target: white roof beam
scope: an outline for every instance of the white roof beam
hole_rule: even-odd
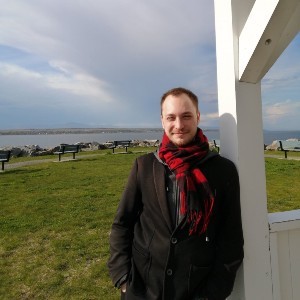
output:
[[[300,0],[256,0],[239,38],[239,80],[244,82],[255,83],[259,82],[268,71],[299,31],[300,27]]]

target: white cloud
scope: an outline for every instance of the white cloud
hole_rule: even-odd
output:
[[[276,103],[265,107],[265,113],[267,118],[272,119],[276,121],[279,118],[283,116],[293,116],[297,114],[300,108],[300,102],[293,102],[289,100],[287,100],[285,101],[280,103]]]
[[[20,0],[8,1],[0,0],[0,62],[0,104],[6,103],[6,115],[13,116],[19,108],[19,121],[24,114],[24,127],[30,127],[31,116],[34,107],[35,115],[47,116],[54,125],[57,117],[70,119],[68,121],[83,119],[95,124],[127,124],[139,126],[159,122],[159,98],[167,89],[177,86],[182,86],[192,89],[199,97],[203,126],[214,126],[218,123],[217,106],[214,23],[213,0],[189,0],[188,3],[181,0],[103,0],[99,1],[91,0],[80,1],[66,0],[62,1]],[[290,99],[290,105],[299,98],[299,60],[295,59],[299,53],[292,44],[292,56],[289,51],[269,72],[263,82],[263,99],[265,107],[270,107],[264,110],[267,122],[281,122],[287,119],[274,117],[284,110],[283,105],[279,108],[271,103],[284,103],[283,99]],[[0,126],[8,126],[13,117],[9,117],[5,124],[0,119]],[[1,45],[6,47],[2,56]]]
[[[299,101],[300,87],[300,72],[299,47],[300,35],[298,35],[275,63],[262,81],[262,91],[263,117],[264,127],[268,129],[275,129],[296,130],[300,130],[300,105]]]
[[[218,127],[219,123],[219,114],[216,112],[212,113],[210,113],[200,114],[200,127]]]
[[[263,93],[272,93],[272,90],[276,90],[276,93],[278,93],[278,89],[284,90],[286,91],[294,89],[298,89],[300,85],[300,66],[299,53],[300,48],[299,45],[300,37],[300,33],[291,43],[271,68],[262,81],[262,89]]]
[[[263,106],[264,123],[266,128],[271,128],[271,127],[280,129],[299,130],[300,126],[299,116],[300,114],[300,102],[299,100],[295,102],[290,100],[284,100],[286,101],[279,102],[272,104],[268,104]]]
[[[102,102],[109,102],[113,101],[113,97],[109,93],[107,90],[109,86],[106,82],[90,75],[81,70],[77,70],[77,68],[65,62],[51,61],[50,65],[62,73],[58,74],[47,74],[45,78],[46,84],[53,88],[62,90],[77,95],[90,98]]]
[[[69,70],[65,64],[56,62],[51,64],[59,71],[64,71],[62,72],[57,72],[41,73],[23,68],[15,65],[0,63],[0,75],[7,80],[16,81],[21,81],[29,83],[33,83],[29,85],[40,85],[53,89],[62,90],[63,92],[85,97],[86,101],[87,102],[96,100],[100,102],[109,102],[113,101],[113,97],[108,93],[108,85],[103,81],[82,72],[74,71],[74,68]]]
[[[279,69],[273,69],[270,73],[266,75],[265,79],[263,79],[262,84],[262,88],[263,92],[272,92],[272,90],[277,89],[283,89],[287,90],[288,89],[299,88],[300,79],[300,75],[299,71],[300,69],[300,65],[296,64],[292,65],[293,63],[291,60],[288,65]]]
[[[214,44],[213,14],[212,5],[207,1],[201,1],[201,5],[195,0],[190,1],[189,5],[181,1],[152,1],[128,0],[112,1],[104,0],[98,1],[90,0],[74,5],[73,1],[54,1],[44,2],[31,0],[25,1],[4,2],[2,6],[2,16],[0,25],[3,29],[0,38],[0,43],[15,47],[50,58],[55,55],[57,59],[76,59],[80,63],[88,63],[91,56],[95,60],[98,54],[98,61],[107,62],[107,57],[114,58],[118,61],[122,59],[134,58],[139,60],[148,57],[169,59],[174,57],[184,49],[204,43]]]
[[[20,67],[19,66],[0,62],[0,74],[1,76],[13,79],[13,78],[18,79],[35,80],[40,79],[43,77],[37,72],[31,71],[24,68]]]
[[[35,53],[43,53],[48,52],[58,46],[57,40],[49,34],[53,29],[53,23],[47,16],[46,12],[40,11],[31,1],[20,1],[0,1],[1,8],[0,25],[1,31],[2,33],[0,37],[0,44],[11,46],[11,47],[21,49],[28,52]]]

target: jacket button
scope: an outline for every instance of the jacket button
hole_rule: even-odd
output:
[[[172,244],[176,244],[177,243],[177,239],[176,238],[172,238],[171,241]]]
[[[167,275],[170,276],[174,273],[173,272],[172,269],[168,269],[167,271]]]

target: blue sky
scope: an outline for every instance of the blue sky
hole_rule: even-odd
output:
[[[161,95],[170,88],[177,86],[187,87],[199,95],[202,127],[218,127],[218,117],[215,50],[214,13],[212,0],[189,0],[188,2],[180,0],[98,0],[83,0],[79,1],[67,0],[20,0],[8,1],[0,0],[0,129],[72,127],[81,125],[93,127],[104,126],[135,127],[160,127],[159,104]],[[298,35],[262,81],[262,104],[264,129],[300,130],[300,61],[299,57],[300,39]]]

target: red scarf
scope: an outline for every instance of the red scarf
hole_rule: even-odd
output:
[[[196,164],[208,154],[209,148],[207,137],[203,134],[202,130],[198,128],[197,133],[193,141],[187,145],[179,147],[173,144],[169,139],[166,134],[163,135],[162,142],[159,149],[159,156],[161,160],[167,164],[171,171],[175,174],[179,189],[180,210],[180,214],[187,217],[186,220],[189,225],[189,236],[198,232],[199,235],[206,231],[212,211],[214,203],[214,198],[208,182],[206,178],[199,168],[195,167]]]

